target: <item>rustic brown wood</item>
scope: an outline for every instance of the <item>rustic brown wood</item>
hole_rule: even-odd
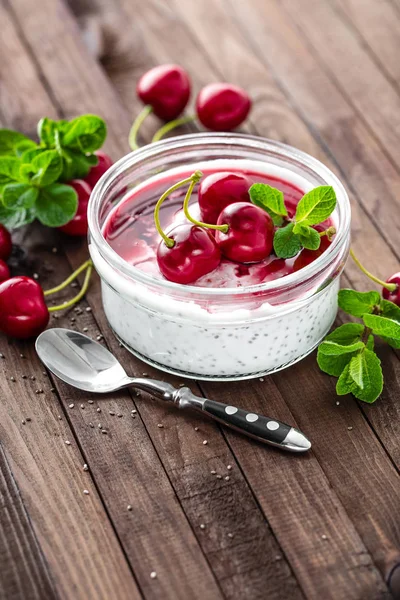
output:
[[[52,600],[57,598],[51,578],[50,572],[38,543],[5,454],[2,446],[0,443],[0,509],[1,513],[0,526],[0,558],[2,574],[0,581],[0,598],[11,600],[25,596],[34,599],[48,598]]]
[[[332,379],[319,374],[313,357],[281,375],[258,382],[201,386],[207,394],[222,400],[233,397],[244,406],[280,417],[313,433],[315,452],[308,457],[294,457],[274,452],[196,418],[185,418],[160,404],[123,393],[88,404],[88,397],[56,381],[62,406],[117,535],[110,529],[118,557],[121,543],[145,597],[262,598],[302,597],[315,598],[387,598],[387,591],[375,564],[394,590],[398,578],[399,530],[395,517],[399,507],[399,484],[391,460],[398,465],[398,390],[399,362],[391,350],[384,357],[389,383],[379,405],[360,409],[352,399],[344,399],[337,408]],[[196,88],[211,79],[228,78],[249,88],[256,100],[251,129],[299,146],[330,164],[334,162],[354,190],[356,246],[368,260],[370,268],[383,276],[396,267],[398,174],[358,114],[320,67],[316,69],[304,50],[301,36],[286,51],[286,59],[294,61],[298,46],[308,60],[291,71],[285,60],[270,72],[261,54],[257,57],[237,26],[241,20],[244,29],[255,19],[262,27],[264,6],[257,2],[250,17],[244,6],[236,26],[219,3],[187,3],[123,2],[124,11],[102,0],[73,4],[81,25],[80,31],[62,4],[46,0],[34,6],[27,0],[12,0],[5,15],[5,42],[0,40],[0,50],[18,57],[18,62],[0,66],[0,114],[8,125],[32,131],[36,120],[44,114],[70,116],[83,111],[99,112],[110,124],[108,148],[116,158],[128,150],[126,141],[130,118],[119,102],[118,94],[132,113],[139,109],[133,91],[135,75],[150,64],[174,60],[191,69]],[[107,343],[131,373],[153,372],[120,348],[108,329],[100,304],[98,281],[86,297],[94,312],[64,314],[54,322],[78,329],[85,327],[93,338],[103,332]],[[32,244],[31,255],[44,257],[60,278],[70,270],[62,254],[51,255],[48,235],[45,249]],[[18,470],[16,477],[31,515],[42,515],[29,496],[29,484]],[[84,247],[73,243],[66,246],[69,263],[77,266],[86,254]],[[313,67],[313,94],[299,93],[301,80]],[[94,598],[108,596],[103,589],[90,587],[84,579],[81,590]],[[99,413],[108,433],[103,436],[88,425]],[[361,290],[367,284],[350,263],[348,273]],[[118,91],[117,95],[93,57],[102,61]],[[18,453],[19,439],[12,445],[7,437],[6,448],[12,458]],[[209,471],[214,470],[224,475],[230,463],[229,480],[217,480]],[[92,576],[103,576],[104,564],[92,565]],[[115,585],[113,597],[124,597],[125,587]],[[335,126],[349,133],[336,143]],[[144,131],[146,139],[157,122],[151,118]],[[388,198],[376,215],[376,196]],[[276,49],[284,42],[268,31],[268,43],[273,38]],[[301,382],[305,397],[300,406],[296,391]],[[18,40],[8,14],[12,15],[24,45]],[[60,577],[60,562],[54,559],[51,568]],[[102,529],[110,525],[101,505]],[[317,88],[329,83],[325,100]],[[139,410],[134,419],[128,416],[133,405]],[[71,587],[57,586],[67,598]],[[34,524],[40,542],[44,528]],[[86,517],[94,529],[98,522],[90,515]],[[47,448],[48,439],[40,440],[41,448]],[[157,579],[150,579],[150,571],[157,571]],[[54,466],[61,458],[56,454],[52,459]],[[108,412],[122,412],[121,419]],[[293,77],[297,90],[288,85]],[[128,41],[130,29],[136,41]],[[381,127],[382,141],[388,129]],[[46,558],[52,553],[43,545]],[[46,276],[44,264],[38,272]],[[47,274],[50,285],[55,275]]]

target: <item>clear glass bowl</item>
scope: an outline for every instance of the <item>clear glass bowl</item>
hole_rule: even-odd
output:
[[[205,133],[176,137],[147,146],[124,157],[103,176],[94,189],[89,205],[89,246],[92,259],[101,278],[103,306],[110,325],[118,339],[136,356],[159,369],[192,378],[208,380],[230,380],[251,378],[280,370],[303,358],[317,346],[329,330],[336,316],[339,278],[348,255],[350,239],[350,205],[345,189],[335,175],[319,161],[304,153],[287,145],[257,137],[234,134]],[[239,165],[239,161],[251,161],[254,170],[262,169],[264,173],[279,173],[283,178],[301,186],[304,191],[320,185],[333,185],[339,202],[333,216],[337,230],[334,240],[327,250],[311,264],[298,271],[273,281],[241,288],[205,288],[178,284],[144,273],[121,258],[104,239],[102,229],[108,214],[130,188],[136,187],[150,178],[162,178],[172,169],[183,169],[183,175],[208,166],[228,170],[229,165]]]

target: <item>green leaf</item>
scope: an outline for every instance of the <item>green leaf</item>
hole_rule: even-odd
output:
[[[32,166],[35,174],[32,178],[32,181],[35,185],[46,186],[57,181],[61,174],[63,166],[62,159],[56,150],[47,150],[36,156],[32,161]]]
[[[49,152],[43,147],[34,146],[36,147],[31,147],[26,149],[21,155],[20,159],[22,164],[26,165],[28,164],[32,164],[33,160],[45,152]]]
[[[300,250],[302,246],[299,238],[293,231],[294,227],[294,223],[290,223],[284,227],[277,229],[275,233],[274,238],[273,244],[275,253],[279,258],[290,258],[296,255]]]
[[[52,119],[45,117],[40,120],[37,127],[38,136],[42,144],[48,148],[54,148],[55,144],[55,133],[59,127],[58,122]]]
[[[379,397],[382,392],[383,386],[383,378],[380,360],[374,352],[366,348],[355,356],[354,356],[345,368],[338,380],[336,388],[338,395],[343,395],[351,392],[356,398],[369,403],[373,403]]]
[[[297,223],[302,222],[308,225],[314,225],[325,221],[331,214],[335,208],[336,204],[336,195],[332,186],[320,186],[313,189],[302,197],[297,206],[295,220]]]
[[[262,183],[255,183],[250,187],[249,192],[251,202],[263,209],[271,216],[275,225],[281,225],[283,221],[282,217],[284,217],[288,215],[284,202],[284,196],[281,191],[266,184]]]
[[[101,147],[106,139],[107,131],[105,121],[98,116],[89,114],[78,117],[69,122],[63,133],[62,142],[62,146],[80,150],[83,153],[92,153]]]
[[[28,224],[34,221],[36,217],[35,210],[34,208],[28,210],[24,209],[15,211],[4,207],[0,202],[0,223],[4,224],[10,231],[17,228]]]
[[[30,209],[34,206],[39,193],[38,189],[27,184],[19,183],[9,184],[4,188],[2,196],[5,208],[12,210],[26,209]]]
[[[69,181],[72,179],[82,179],[88,174],[93,164],[91,157],[83,154],[78,151],[75,151],[64,148],[62,152],[63,162],[63,168],[60,179],[63,181]]]
[[[45,225],[51,227],[59,227],[67,223],[75,216],[78,205],[78,199],[76,191],[70,186],[62,184],[54,183],[41,189],[36,205],[37,218]]]
[[[339,377],[342,372],[351,359],[365,347],[363,342],[358,341],[348,345],[340,345],[335,342],[326,340],[319,345],[317,356],[317,361],[321,370],[330,375]]]
[[[18,158],[10,157],[7,156],[0,159],[0,185],[11,182],[16,181],[20,181],[20,171],[21,163]]]
[[[365,325],[371,329],[374,334],[379,336],[394,348],[400,349],[400,322],[396,320],[385,317],[379,315],[365,314],[363,318]]]
[[[301,243],[304,248],[311,250],[316,250],[320,247],[321,239],[319,233],[313,228],[309,226],[304,225],[301,223],[296,223],[294,227],[294,233],[298,235]]]
[[[393,303],[387,300],[381,299],[380,306],[381,311],[380,315],[394,320],[400,322],[400,307]]]
[[[28,150],[34,149],[35,148],[39,148],[37,144],[31,140],[27,139],[18,144],[14,147],[15,155],[19,158]]]
[[[373,312],[375,308],[380,305],[381,298],[379,293],[375,291],[367,292],[359,292],[349,289],[343,289],[339,291],[338,300],[339,307],[347,313],[353,316],[361,318],[364,314]]]
[[[360,323],[347,323],[338,327],[328,335],[325,339],[325,341],[332,341],[338,344],[343,345],[350,345],[360,340],[363,333],[365,329],[364,325]]]
[[[35,144],[31,140],[21,133],[19,132],[7,129],[0,129],[0,156],[16,156],[16,148],[22,143],[26,143]]]

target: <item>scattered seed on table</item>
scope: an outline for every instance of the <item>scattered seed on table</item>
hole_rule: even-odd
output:
[[[112,416],[115,416],[115,412],[111,410],[109,410],[109,414]]]
[[[44,393],[44,390],[40,388],[40,389],[35,390],[36,395],[37,394],[41,394]]]
[[[89,307],[86,307],[85,311],[86,309],[86,312],[91,312],[92,311],[91,307],[87,306]]]
[[[185,383],[180,383],[179,386],[181,388],[185,387]]]
[[[54,388],[50,388],[50,392],[55,393],[56,391],[56,389]]]
[[[99,429],[103,429],[103,427],[101,423],[99,423],[98,426]]]
[[[132,409],[131,412],[132,414],[136,414],[137,412],[137,410],[136,409]]]
[[[228,464],[227,466],[227,470],[232,470],[232,465]]]
[[[11,376],[10,379],[12,382],[15,382],[16,380],[14,376]]]
[[[229,538],[233,538],[234,536],[234,534],[229,532],[228,534],[227,534]]]
[[[204,525],[206,524],[202,523],[200,525],[200,529],[204,530],[206,526]]]
[[[199,427],[195,427],[194,429],[195,431],[199,431]]]
[[[158,426],[158,428],[162,428],[165,426],[163,424],[159,423]]]
[[[324,540],[327,540],[328,539],[327,535],[323,534],[322,536],[321,534],[321,538]]]
[[[54,253],[54,254],[58,252],[58,249],[55,247],[52,248],[52,253]]]
[[[70,404],[69,405],[70,410],[71,409],[74,408],[74,404],[72,403]]]
[[[127,510],[130,511],[132,510],[132,506],[131,505],[127,505]]]
[[[153,579],[157,578],[157,573],[154,571],[150,573],[150,578]]]
[[[83,492],[85,495],[89,495],[89,491],[86,489],[84,489]]]
[[[136,397],[141,397],[141,392],[140,391],[136,391],[135,393]]]
[[[83,466],[83,470],[86,471],[90,470],[89,469],[87,464],[85,463]]]
[[[210,474],[211,473],[213,475],[217,474],[216,473],[216,471],[215,470],[211,470]]]
[[[203,442],[203,445],[207,445],[208,443],[207,439],[206,441],[205,439]]]
[[[136,417],[136,415],[135,414],[131,414],[131,418],[135,419]]]
[[[71,442],[67,440],[66,439],[65,444],[69,446],[70,444],[71,446]]]
[[[230,477],[228,474],[227,477],[226,475],[224,479],[227,481],[231,480],[230,479]]]
[[[2,359],[6,358],[5,357],[3,353],[0,353],[0,358]]]
[[[76,321],[76,318],[75,317],[71,317],[70,320],[71,324],[72,323]]]
[[[81,409],[84,409],[85,407],[84,403],[83,405],[82,403],[80,406]]]
[[[21,353],[20,356],[20,358],[24,359],[25,357],[25,355]]]
[[[94,424],[90,422],[89,425],[91,428],[94,428]]]
[[[222,479],[222,476],[221,475],[217,475],[216,478],[218,479]]]
[[[27,375],[22,375],[22,379],[25,379],[23,380],[27,379]]]
[[[96,339],[97,341],[101,341],[103,338],[103,334],[102,336],[101,334],[97,336]]]
[[[276,555],[274,560],[277,561],[278,561],[282,560],[282,556],[278,555]]]
[[[38,278],[39,280],[39,274],[37,273],[33,273],[33,279],[37,280]]]
[[[31,418],[30,417],[26,417],[26,421],[29,422],[31,422]]]
[[[336,405],[339,406],[340,405],[340,401],[336,401]]]
[[[62,419],[61,415],[58,415],[58,419],[61,420],[62,420]]]
[[[121,418],[122,416],[123,418],[123,414],[119,413],[118,412],[117,417]]]
[[[353,429],[352,425],[351,427],[350,425],[347,429],[350,431],[354,430]]]
[[[22,420],[22,424],[24,425],[25,424],[25,420]]]
[[[260,382],[264,382],[264,378],[261,377],[259,380]]]
[[[84,331],[85,333],[88,331],[88,327],[84,327],[83,329],[83,333]]]
[[[71,288],[76,288],[78,284],[76,283],[78,282],[72,282],[70,285]]]
[[[99,407],[96,409],[97,413],[100,413],[101,412],[101,408]]]
[[[101,431],[102,434],[107,434],[108,433],[107,430],[103,429]]]
[[[37,378],[33,375],[29,377],[31,378],[30,379],[33,381],[37,380],[35,379]]]
[[[93,400],[88,400],[88,404],[92,405],[94,402]]]

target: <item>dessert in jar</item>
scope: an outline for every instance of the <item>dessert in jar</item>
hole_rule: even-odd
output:
[[[177,137],[145,147],[123,158],[110,169],[96,185],[89,204],[89,246],[92,259],[101,278],[103,305],[109,323],[119,340],[139,358],[163,370],[198,379],[224,380],[249,378],[277,371],[299,360],[313,350],[325,336],[336,316],[339,278],[348,254],[350,230],[350,209],[348,197],[341,183],[329,169],[310,156],[286,145],[250,136],[230,134],[196,134]],[[247,218],[249,202],[247,184],[262,183],[282,191],[290,220],[304,194],[319,186],[332,186],[336,194],[336,208],[327,221],[314,229],[334,228],[336,232],[332,238],[322,237],[318,251],[303,249],[289,259],[278,258],[269,244],[256,235],[263,227],[249,220],[251,233],[240,248],[251,255],[237,255],[237,244],[229,242],[227,232],[206,230],[203,236],[211,236],[222,253],[218,261],[212,253],[207,258],[210,270],[201,268],[182,280],[168,272],[171,261],[160,259],[160,234],[155,225],[154,210],[157,202],[168,188],[201,170],[202,180],[193,187],[189,208],[191,217],[197,221],[228,219],[231,227],[236,227],[229,201],[221,199],[233,190],[234,200],[243,204],[240,213],[244,224]],[[181,186],[168,195],[160,207],[159,223],[165,235],[191,225],[182,209],[187,187]],[[226,175],[228,182],[224,192],[214,195],[207,191],[207,184]]]

